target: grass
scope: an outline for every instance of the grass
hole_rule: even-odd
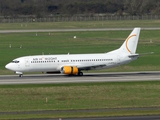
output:
[[[160,103],[159,101],[160,97],[159,94],[160,86],[160,82],[133,82],[127,83],[104,83],[80,84],[69,84],[65,85],[61,84],[51,85],[33,85],[1,86],[0,93],[0,111],[23,111],[46,110],[62,110],[83,109],[92,109],[111,108],[115,108],[150,107],[160,107]],[[46,96],[48,100],[48,103],[46,103]]]
[[[160,81],[153,81],[151,82],[137,82],[103,83],[95,83],[63,84],[34,85],[0,85],[0,112],[19,111],[58,110],[68,110],[91,109],[113,108],[150,107],[160,107],[159,97]],[[1,56],[0,63],[0,74],[11,74],[12,72],[5,69],[4,66],[14,58],[22,56],[42,54],[67,54],[68,52],[72,53],[104,53],[119,48],[130,33],[132,31],[104,31],[98,32],[53,32],[49,37],[48,33],[38,33],[38,36],[34,35],[37,33],[28,33],[0,34],[0,52]],[[132,28],[136,26],[141,27],[159,27],[160,21],[158,20],[150,20],[140,21],[142,20],[130,21],[100,21],[78,22],[33,23],[29,23],[0,24],[0,30],[21,29],[54,29],[63,28],[61,29],[70,28],[112,28],[116,27],[119,28],[130,27]],[[137,60],[127,65],[107,70],[100,70],[100,72],[113,71],[149,71],[153,70],[160,71],[160,66],[159,61],[160,57],[160,53],[159,49],[160,45],[160,41],[159,30],[155,31],[147,31],[143,30],[141,33],[137,53],[155,52],[155,54],[142,56]],[[160,110],[132,111],[115,111],[91,113],[68,113],[64,114],[60,113],[46,114],[33,114],[1,115],[0,119],[13,119],[46,118],[73,117],[92,117],[105,116],[150,115],[159,114]],[[76,35],[78,39],[72,39]],[[8,48],[11,43],[12,48]],[[46,104],[46,96],[48,100]],[[153,42],[150,43],[151,38]],[[23,24],[23,27],[20,25]],[[20,49],[21,44],[22,48]]]
[[[158,115],[160,112],[159,110],[151,110],[147,111],[117,111],[103,112],[93,113],[95,112],[90,113],[86,112],[87,113],[82,112],[84,113],[75,112],[77,113],[60,113],[44,114],[29,114],[25,115],[27,114],[13,115],[5,115],[1,116],[1,119],[28,119],[39,119],[46,118],[44,119],[53,118],[58,118],[56,119],[63,118],[61,119],[66,118],[78,118],[76,117],[80,118],[89,117],[93,118],[100,117],[107,117],[118,116],[116,117],[123,116],[133,116],[148,115]]]
[[[120,21],[113,20],[109,20],[107,21],[94,21],[72,22],[42,22],[24,23],[1,23],[0,26],[0,30],[4,30],[19,29],[57,29],[61,28],[62,29],[66,29],[71,28],[69,29],[76,28],[118,28],[126,28],[143,27],[159,27],[160,25],[160,21],[158,20],[118,20]]]
[[[11,72],[5,69],[5,65],[11,61],[12,60],[18,57],[30,55],[35,55],[44,53],[45,54],[67,54],[69,51],[71,54],[80,53],[102,53],[110,51],[119,48],[127,37],[131,31],[103,31],[99,32],[96,31],[92,32],[59,32],[51,33],[50,37],[47,33],[38,33],[38,36],[35,35],[35,33],[24,33],[18,34],[20,33],[6,34],[0,34],[0,52],[1,56],[0,63],[0,74],[11,74]],[[138,60],[133,62],[130,64],[124,66],[111,69],[108,70],[110,71],[140,71],[147,70],[149,71],[154,70],[159,71],[160,69],[159,58],[160,60],[160,53],[159,49],[160,45],[160,41],[159,30],[155,31],[148,31],[142,30],[141,33],[139,42],[137,50],[137,53],[155,52],[154,54],[150,55],[141,56]],[[77,38],[75,39],[73,38],[76,34]],[[11,43],[12,48],[9,48],[9,47]],[[152,43],[150,43],[151,38],[152,39]],[[20,46],[22,46],[21,50]],[[105,71],[107,70],[103,70],[101,71]]]
[[[49,113],[42,113],[37,116],[36,112],[34,115],[24,114],[9,115],[7,116],[3,115],[3,117],[7,118],[12,116],[12,119],[20,117],[27,118],[44,118],[73,117],[80,117],[111,116],[132,115],[136,115],[159,114],[159,110],[141,110],[137,111],[133,110],[121,111],[121,108],[129,108],[152,107],[160,107],[160,101],[159,103],[160,98],[159,94],[160,88],[160,81],[152,81],[150,82],[135,82],[103,83],[91,83],[57,84],[35,85],[0,85],[0,111],[6,112],[13,111],[28,111],[51,110],[68,110],[91,109],[114,108],[119,108],[119,110],[111,110],[107,112],[102,111],[96,112],[86,113],[76,112],[76,114],[72,113],[68,113],[64,114],[60,112],[49,115]],[[46,104],[46,98],[47,97],[48,101]]]

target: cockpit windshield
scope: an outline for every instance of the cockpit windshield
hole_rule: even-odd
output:
[[[19,63],[19,61],[15,60],[14,60],[10,63]]]

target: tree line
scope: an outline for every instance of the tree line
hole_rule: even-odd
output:
[[[112,14],[121,15],[146,15],[150,14],[155,15],[159,15],[160,13],[160,0],[11,0],[0,0],[0,16],[11,17],[26,16],[31,15],[37,17],[42,17],[60,15],[69,15],[71,16],[79,14],[85,14],[90,15],[99,14],[103,14],[114,15]]]

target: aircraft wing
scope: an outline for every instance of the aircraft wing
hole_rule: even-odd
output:
[[[89,70],[97,68],[101,68],[105,66],[106,66],[106,64],[102,64],[94,65],[95,64],[91,65],[89,65],[85,64],[87,65],[83,64],[67,64],[60,67],[61,68],[64,66],[75,66],[80,70]]]
[[[97,68],[101,68],[107,65],[105,64],[101,64],[97,65],[77,65],[77,68],[80,70],[89,70]]]

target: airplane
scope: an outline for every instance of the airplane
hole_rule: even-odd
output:
[[[115,50],[111,51],[107,53],[86,54],[69,54],[69,53],[65,55],[42,55],[28,56],[20,57],[15,59],[11,62],[6,65],[5,68],[15,72],[15,73],[19,75],[19,77],[22,77],[24,72],[45,72],[49,74],[58,72],[63,74],[83,76],[83,74],[82,70],[104,69],[106,69],[130,63],[132,61],[136,60],[140,56],[136,52],[138,42],[141,28],[134,28],[133,30],[122,45],[121,46],[121,47]]]

